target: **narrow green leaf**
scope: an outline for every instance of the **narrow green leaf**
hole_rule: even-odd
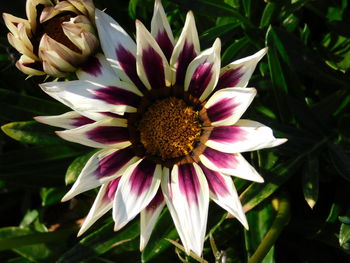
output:
[[[25,121],[23,122],[14,122],[3,125],[1,128],[5,134],[14,139],[23,142],[31,144],[56,144],[63,143],[63,140],[53,133],[55,129],[47,125],[40,124],[35,121]]]
[[[286,98],[287,93],[288,95],[288,87],[286,79],[276,50],[274,42],[269,39],[273,31],[273,30],[270,26],[267,33],[267,37],[266,43],[269,48],[267,55],[269,68],[270,70],[270,74],[272,82],[272,91],[274,95],[274,101],[277,106],[279,116],[281,120],[288,120],[290,115],[288,109],[285,105],[287,105]]]
[[[264,10],[262,16],[259,27],[262,28],[269,26],[276,13],[277,3],[273,2],[268,2],[266,5]]]
[[[306,167],[304,168],[302,181],[303,187],[303,191],[304,197],[310,208],[313,208],[316,203],[318,199],[319,187],[319,167],[318,156],[313,155],[309,155],[307,160]]]
[[[263,175],[266,182],[262,184],[258,183],[252,183],[240,196],[241,202],[243,206],[244,211],[249,211],[260,203],[267,198],[279,188],[282,184],[286,182],[289,177],[294,173],[296,169],[300,166],[302,159],[302,155],[289,162],[279,163],[274,169],[270,170],[273,175],[268,177]]]
[[[339,145],[330,143],[329,145],[328,143],[328,148],[330,151],[330,156],[336,170],[345,180],[350,181],[350,157],[348,153]]]
[[[136,17],[136,9],[139,2],[139,0],[131,0],[129,1],[128,10],[129,16],[133,19],[137,18]]]
[[[49,206],[60,202],[60,201],[66,192],[66,189],[53,187],[50,188],[44,187],[40,189],[40,195],[42,203],[42,206]]]
[[[280,44],[275,42],[277,38],[284,48],[286,52],[285,56],[281,55],[281,56],[285,62],[290,61],[291,69],[295,69],[297,71],[323,82],[333,85],[338,85],[342,87],[348,87],[348,81],[346,76],[340,72],[334,70],[325,64],[323,59],[321,55],[315,51],[310,49],[303,44],[302,40],[301,40],[293,34],[280,27],[274,27],[272,31],[268,29],[267,35],[269,39],[267,38],[267,43],[269,41],[271,46],[275,46],[278,50]]]
[[[203,42],[210,42],[223,35],[228,32],[230,32],[232,35],[232,30],[233,30],[239,27],[242,24],[239,22],[235,22],[237,23],[231,23],[223,25],[219,25],[211,28],[207,30],[200,35],[200,41]]]
[[[245,12],[246,17],[250,18],[251,16],[251,7],[252,5],[251,0],[243,0],[242,3],[243,1],[243,5]]]
[[[339,216],[338,218],[340,222],[344,223],[345,224],[350,225],[350,217],[348,216]]]
[[[249,42],[249,38],[245,36],[246,37],[244,37],[233,42],[224,52],[222,56],[222,65],[224,65],[228,64],[234,60],[235,59],[239,58],[240,56],[239,57],[240,52],[244,52],[244,48],[246,47]]]
[[[8,227],[0,229],[0,251],[11,249],[18,249],[19,247],[32,245],[35,244],[50,243],[65,239],[72,233],[72,229],[56,230],[58,231],[44,233],[34,232],[26,228],[12,227]]]
[[[70,165],[67,170],[65,177],[65,181],[66,185],[68,185],[74,183],[84,167],[87,162],[91,157],[92,155],[96,153],[96,151],[93,151],[85,155],[77,157]]]
[[[177,248],[184,252],[185,252],[185,248],[182,245],[175,241],[167,238],[165,239],[172,244]],[[195,260],[201,263],[209,263],[206,260],[198,256],[192,252],[190,252],[189,256],[193,258]]]
[[[103,254],[111,249],[124,243],[134,239],[139,236],[139,229],[140,227],[138,219],[130,223],[119,232],[114,232],[113,229],[114,222],[110,221],[98,230],[83,238],[80,242],[73,246],[70,250],[65,253],[58,259],[57,263],[74,263],[92,259],[98,256]]]
[[[262,206],[247,213],[247,218],[250,229],[245,231],[245,244],[248,256],[250,259],[260,244],[266,234],[269,230],[275,217],[275,212],[270,202]],[[275,262],[274,259],[274,248],[273,246],[262,262],[263,263],[271,263]]]
[[[246,16],[241,14],[237,11],[238,10],[233,8],[229,5],[221,1],[215,0],[194,0],[190,1],[184,0],[174,0],[174,2],[181,4],[181,6],[185,8],[193,11],[198,14],[204,15],[217,16],[229,16],[237,18],[240,21],[248,27],[253,28],[253,26],[249,19],[245,17]]]
[[[38,210],[29,210],[25,215],[22,220],[20,224],[21,229],[22,228],[27,227],[32,223],[38,218],[39,214]]]
[[[61,113],[66,112],[68,108],[62,104],[38,98],[31,96],[20,94],[16,92],[5,89],[0,89],[0,101],[3,106],[0,108],[5,108],[6,105],[12,105],[27,112],[29,112],[33,115],[52,115]]]
[[[350,225],[346,224],[341,224],[339,236],[339,243],[342,248],[349,253],[350,251]]]
[[[5,227],[0,229],[0,251],[11,250],[32,262],[53,262],[52,258],[53,254],[51,250],[45,243],[59,242],[63,242],[71,234],[72,230],[70,229],[60,230],[53,232],[41,233],[32,231],[28,228],[12,227]]]
[[[65,145],[59,144],[54,145],[46,146],[37,146],[26,148],[16,150],[0,154],[0,164],[1,166],[0,171],[5,170],[12,170],[25,165],[38,165],[46,162],[63,159],[70,158],[77,156],[86,152],[86,149],[77,145],[73,144]]]

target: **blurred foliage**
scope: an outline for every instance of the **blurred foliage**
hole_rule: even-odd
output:
[[[273,244],[263,262],[348,262],[350,258],[350,175],[349,139],[350,103],[349,89],[350,83],[350,12],[348,0],[269,0],[265,1],[241,0],[162,0],[175,35],[179,37],[187,10],[192,10],[196,18],[202,49],[210,46],[215,38],[219,37],[222,42],[222,65],[249,55],[266,46],[270,47],[268,54],[260,63],[249,85],[258,88],[258,95],[244,117],[257,120],[273,128],[277,136],[289,138],[289,142],[277,148],[255,152],[245,155],[266,180],[264,184],[251,183],[239,179],[235,180],[251,229],[247,231],[235,220],[230,218],[217,206],[211,205],[208,219],[207,236],[203,257],[206,261],[187,256],[182,250],[169,213],[164,210],[154,231],[148,246],[141,254],[138,250],[139,222],[135,219],[119,232],[113,232],[113,224],[110,214],[102,218],[81,238],[77,238],[78,225],[87,213],[96,193],[92,191],[82,194],[68,203],[61,204],[60,200],[68,188],[64,183],[71,184],[91,154],[91,149],[63,141],[55,136],[52,128],[34,122],[32,118],[39,115],[54,115],[68,111],[65,107],[52,100],[41,91],[37,84],[43,82],[44,78],[34,77],[27,80],[14,66],[18,55],[6,40],[7,30],[2,20],[0,38],[0,122],[3,131],[0,135],[0,258],[3,263],[51,262],[180,262],[246,262],[255,253],[264,237],[272,228],[281,212],[271,202],[285,195],[290,206],[289,222]],[[95,0],[96,7],[107,10],[132,36],[135,32],[134,19],[138,18],[149,26],[153,9],[153,0],[108,1],[104,0]],[[1,11],[25,17],[25,1],[2,1]]]

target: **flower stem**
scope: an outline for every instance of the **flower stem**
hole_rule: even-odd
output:
[[[285,194],[282,194],[279,198],[275,199],[277,207],[277,214],[275,219],[270,229],[267,233],[254,253],[247,263],[258,263],[262,261],[268,253],[273,245],[274,245],[281,232],[285,226],[288,222],[290,217],[290,204]]]

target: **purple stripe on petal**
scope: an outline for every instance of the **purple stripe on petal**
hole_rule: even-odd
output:
[[[127,128],[125,127],[105,126],[100,126],[87,132],[87,134],[88,138],[94,141],[104,144],[113,144],[128,141],[129,139],[129,133]]]
[[[132,150],[128,147],[129,148],[122,149],[115,152],[109,155],[108,155],[99,161],[99,165],[95,172],[97,176],[99,179],[105,177],[111,176],[116,173],[121,169],[135,156]]]
[[[82,70],[95,77],[97,77],[102,74],[102,66],[99,60],[95,57],[91,57],[86,63],[85,62],[81,68],[81,70]]]
[[[189,85],[189,92],[195,97],[199,98],[203,93],[207,87],[209,83],[212,78],[213,73],[212,70],[213,65],[212,63],[204,62],[205,63],[199,65],[196,69],[193,75]]]
[[[143,192],[148,190],[151,185],[154,174],[156,168],[156,164],[146,159],[144,159],[135,167],[129,180],[130,180],[131,187],[131,191],[137,195],[141,195]]]
[[[119,182],[121,178],[121,176],[118,177],[110,181],[107,186],[105,194],[103,197],[103,200],[108,201],[110,201],[109,202],[114,200],[114,197],[119,184]]]
[[[166,31],[164,30],[160,31],[159,31],[155,39],[159,45],[165,56],[168,60],[169,61],[171,57],[173,50],[174,47]]]
[[[136,63],[136,59],[134,55],[129,51],[124,48],[123,46],[119,45],[116,49],[116,55],[118,59],[118,61],[123,70],[130,79],[136,86],[141,92],[143,92],[147,89],[139,78],[137,74]]]
[[[186,197],[187,200],[189,204],[193,203],[198,204],[198,195],[200,191],[200,184],[194,166],[191,164],[185,164],[178,166],[179,187],[181,191]]]
[[[81,117],[77,117],[72,119],[74,121],[70,124],[76,127],[78,127],[95,122],[95,121],[88,118],[84,116],[79,116]]]
[[[211,106],[207,109],[207,114],[211,122],[215,122],[223,120],[229,117],[233,114],[234,110],[238,105],[233,102],[236,101],[232,98],[225,98],[220,100]]]
[[[193,44],[188,44],[186,40],[183,47],[183,48],[179,55],[178,60],[176,67],[176,83],[180,84],[178,85],[183,85],[184,83],[185,76],[188,66],[193,59],[197,56],[196,52],[195,52]]]
[[[203,153],[204,156],[212,163],[218,168],[231,169],[235,168],[238,164],[238,162],[234,154],[224,153],[213,149],[209,147],[207,147]]]
[[[236,87],[244,73],[240,71],[241,67],[237,67],[239,68],[231,69],[225,72],[220,76],[216,88],[215,86],[215,91],[226,88],[232,87]]]
[[[144,49],[142,53],[142,63],[148,80],[152,88],[152,89],[156,89],[165,87],[165,80],[164,67],[162,59],[160,55],[153,48],[149,46],[148,49]]]
[[[201,163],[199,164],[204,173],[207,180],[210,191],[216,195],[224,196],[229,195],[229,191],[226,185],[225,181],[220,173],[209,169],[202,164]]]
[[[92,91],[95,95],[96,100],[97,99],[102,100],[110,104],[117,105],[128,105],[137,108],[140,102],[140,97],[136,94],[127,90],[118,87],[112,86],[108,86],[106,87]]]
[[[159,189],[156,195],[149,204],[146,208],[146,210],[150,211],[154,211],[157,207],[161,205],[164,200],[164,197],[161,190]]]
[[[240,127],[236,126],[217,126],[219,127],[214,127],[214,128],[211,133],[209,139],[221,142],[231,143],[238,140],[243,140],[245,135],[245,133]]]

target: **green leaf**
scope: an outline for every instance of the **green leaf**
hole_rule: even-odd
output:
[[[346,224],[341,224],[339,236],[339,243],[342,248],[343,249],[349,253],[350,253],[350,225]]]
[[[139,4],[139,0],[131,0],[129,1],[128,10],[129,16],[133,19],[137,18],[136,17],[136,13],[137,5]]]
[[[54,232],[44,233],[40,233],[32,231],[28,228],[10,227],[0,228],[0,251],[7,250],[11,249],[18,254],[33,262],[40,262],[43,260],[48,260],[52,255],[52,253],[45,243],[58,242],[66,239],[69,234],[70,236],[71,230],[59,230]]]
[[[27,227],[31,224],[38,218],[39,214],[40,213],[36,210],[29,210],[25,215],[20,224],[21,229],[22,228]]]
[[[242,3],[243,1],[243,5],[245,12],[246,17],[251,17],[251,7],[252,5],[251,0],[243,0]]]
[[[66,191],[66,189],[58,188],[54,187],[48,188],[44,187],[40,189],[40,195],[42,202],[42,206],[49,206],[60,202]]]
[[[310,208],[313,208],[316,203],[318,199],[319,187],[319,165],[318,156],[313,155],[309,155],[307,160],[306,167],[304,168],[302,181],[303,187],[303,191],[304,197]]]
[[[350,181],[350,157],[349,155],[340,145],[328,143],[328,148],[330,151],[330,156],[336,170],[345,180]]]
[[[152,232],[151,237],[146,247],[142,253],[141,258],[142,256],[142,262],[148,262],[155,258],[165,250],[172,245],[164,239],[166,238],[174,240],[178,237],[177,231],[174,227],[173,221],[169,212],[166,208],[160,216],[156,225]]]
[[[248,27],[253,27],[253,26],[249,19],[247,18],[229,5],[221,1],[217,0],[194,0],[190,1],[184,0],[175,0],[173,1],[178,3],[184,8],[191,10],[197,14],[213,16],[219,17],[222,16],[229,16],[233,17],[237,19]]]
[[[56,160],[71,158],[86,152],[86,149],[74,144],[68,145],[56,144],[58,145],[42,146],[37,146],[21,149],[19,149],[1,154],[0,155],[0,164],[1,166],[0,171],[5,170],[13,170],[19,167],[27,165],[32,165],[37,166],[40,164]],[[41,167],[37,167],[38,169]]]
[[[249,211],[267,198],[277,190],[282,184],[286,182],[289,177],[295,172],[300,165],[303,157],[302,153],[298,158],[288,162],[280,163],[271,170],[272,175],[267,177],[264,173],[261,173],[265,179],[265,183],[259,184],[261,183],[252,183],[240,196],[241,202],[243,206],[244,211]]]
[[[314,79],[317,78],[318,81],[321,81],[331,85],[338,85],[342,87],[348,87],[348,81],[346,75],[343,74],[332,69],[323,62],[321,54],[317,53],[316,51],[312,50],[305,46],[303,42],[293,34],[289,32],[282,28],[274,27],[272,31],[268,29],[267,36],[267,44],[269,43],[277,48],[281,45],[283,46],[286,52],[286,56],[282,55],[281,56],[285,62],[290,61],[290,68],[309,76]],[[275,40],[278,43],[274,43]]]
[[[245,48],[249,42],[249,38],[245,36],[246,37],[244,37],[233,42],[224,52],[222,56],[222,65],[224,65],[228,64],[234,60],[240,57],[239,54],[244,51]]]
[[[276,13],[277,3],[273,2],[268,2],[266,5],[264,10],[262,16],[259,27],[262,28],[269,26]]]
[[[272,83],[272,91],[274,95],[274,101],[277,106],[278,111],[281,119],[283,120],[287,120],[289,115],[288,108],[284,106],[287,105],[286,98],[287,93],[288,95],[288,86],[277,52],[277,46],[281,45],[280,41],[276,43],[273,37],[274,33],[274,29],[270,26],[267,32],[266,37],[266,44],[269,48],[267,55],[270,72]]]
[[[140,225],[138,220],[135,220],[118,232],[113,231],[114,222],[110,221],[98,230],[92,233],[86,237],[82,239],[79,243],[75,245],[58,259],[57,263],[73,263],[80,262],[91,259],[95,258],[100,255],[101,255],[114,248],[132,240],[139,236],[139,231]]]
[[[245,230],[245,243],[248,257],[250,258],[254,253],[260,244],[266,234],[269,230],[272,224],[275,217],[275,212],[271,204],[272,203],[267,203],[257,209],[250,211],[247,215],[248,225],[250,226],[250,230]],[[271,263],[275,262],[274,259],[274,245],[261,263]]]
[[[348,216],[339,216],[338,218],[340,222],[344,223],[345,224],[350,225],[350,217]]]
[[[200,41],[203,42],[210,42],[223,35],[228,32],[233,33],[232,30],[233,30],[239,27],[242,24],[239,22],[235,22],[237,23],[231,23],[223,25],[219,25],[211,28],[207,30],[200,35]]]
[[[206,260],[200,257],[191,251],[189,255],[192,258],[198,262],[203,263],[209,263]],[[177,248],[182,251],[185,252],[185,248],[182,245],[175,241],[167,238],[166,240],[172,244]]]
[[[85,155],[77,157],[69,166],[66,173],[65,177],[65,181],[66,185],[68,185],[74,183],[89,159],[92,158],[90,157],[98,151],[96,150],[97,151],[93,151]]]
[[[63,140],[53,133],[55,129],[47,125],[40,124],[35,121],[25,121],[23,122],[14,122],[3,125],[1,128],[5,134],[14,139],[23,142],[31,144],[56,144],[63,143]]]
[[[17,185],[29,187],[47,187],[61,185],[63,184],[63,176],[65,173],[66,169],[71,161],[70,159],[86,152],[86,149],[74,144],[70,145],[62,145],[38,146],[27,148],[0,154],[0,178]]]
[[[22,113],[22,115],[16,115],[20,120],[31,118],[36,115],[52,115],[59,114],[65,112],[68,108],[62,104],[38,98],[31,96],[20,94],[16,92],[4,89],[0,89],[0,102],[2,106],[0,109],[0,114],[1,118],[8,119],[13,121],[15,119],[11,115],[11,111],[13,110],[19,113]]]

